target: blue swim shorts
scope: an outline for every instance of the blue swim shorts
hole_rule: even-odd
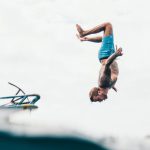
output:
[[[101,48],[99,50],[98,54],[98,58],[101,62],[102,59],[106,59],[107,58],[115,52],[114,41],[113,34],[110,35],[105,37],[103,37],[102,42]]]

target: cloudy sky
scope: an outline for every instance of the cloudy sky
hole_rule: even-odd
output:
[[[22,87],[28,93],[37,93],[41,95],[41,99],[38,103],[39,109],[32,113],[18,113],[11,117],[11,121],[16,123],[43,126],[48,127],[47,132],[51,133],[52,131],[62,129],[67,129],[98,137],[104,134],[109,135],[145,136],[150,134],[149,105],[150,105],[149,84],[150,70],[149,53],[150,55],[149,37],[150,29],[149,4],[148,0],[131,1],[127,0],[94,0],[90,1],[84,0],[38,0],[6,0],[0,2],[0,56],[1,78],[0,82],[1,86],[1,96],[8,95],[12,95],[15,91],[6,83],[9,81]],[[79,42],[75,35],[76,31],[75,24],[78,23],[85,29],[93,27],[104,22],[112,22],[114,29],[115,44],[122,47],[124,55],[117,60],[120,70],[119,78],[117,83],[118,93],[110,91],[107,101],[100,103],[90,103],[88,96],[88,92],[93,86],[97,86],[98,73],[100,68],[100,64],[98,60],[97,55],[100,44],[84,42]]]

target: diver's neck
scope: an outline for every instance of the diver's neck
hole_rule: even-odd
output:
[[[107,95],[109,90],[109,88],[101,88],[100,86],[101,91],[103,91],[103,94]]]

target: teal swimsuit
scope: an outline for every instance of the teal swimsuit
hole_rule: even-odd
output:
[[[100,49],[99,50],[98,54],[98,58],[101,62],[102,59],[106,59],[107,58],[115,52],[114,41],[113,34],[112,34],[108,36],[107,36],[102,39],[102,44]]]

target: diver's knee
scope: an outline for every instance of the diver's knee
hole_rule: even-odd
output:
[[[112,24],[109,22],[107,22],[106,25],[107,27],[111,27],[112,29]]]

